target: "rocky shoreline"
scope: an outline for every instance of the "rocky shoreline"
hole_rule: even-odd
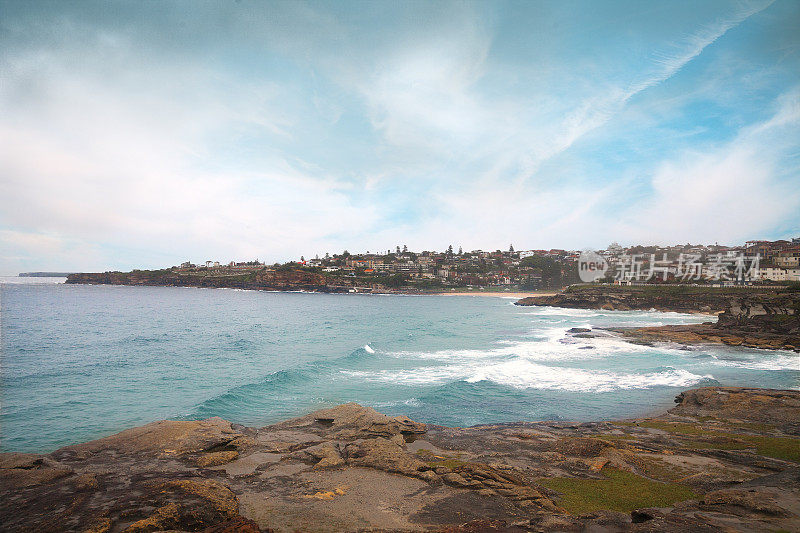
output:
[[[390,417],[356,404],[346,404],[259,429],[235,425],[218,418],[201,421],[161,421],[89,443],[66,447],[46,455],[10,453],[0,455],[2,531],[69,531],[112,532],[191,531],[222,532],[295,531],[717,531],[799,530],[800,515],[800,392],[713,387],[686,391],[676,398],[677,406],[661,416],[637,420],[575,424],[546,422],[491,425],[468,428],[429,427],[402,417]]]
[[[384,285],[365,286],[343,276],[326,276],[319,273],[300,270],[291,270],[279,271],[263,269],[255,272],[220,275],[201,275],[193,273],[186,273],[170,270],[69,274],[66,284],[91,284],[114,285],[216,288],[230,288],[248,290],[287,291],[299,291],[333,293],[347,292],[360,286],[362,290],[381,292],[390,292]]]
[[[717,321],[700,324],[636,328],[615,328],[611,329],[630,341],[639,343],[672,342],[689,345],[707,343],[758,348],[800,351],[800,292],[748,289],[721,289],[690,287],[648,287],[624,288],[595,286],[569,289],[553,296],[533,296],[516,301],[517,306],[549,306],[584,309],[625,310],[651,310],[690,313],[717,314]]]

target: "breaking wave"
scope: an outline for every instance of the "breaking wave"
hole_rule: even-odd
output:
[[[558,390],[574,392],[606,392],[625,389],[642,389],[657,386],[682,387],[692,386],[704,382],[709,383],[714,380],[713,375],[698,375],[686,370],[672,368],[656,372],[650,372],[641,374],[591,370],[576,368],[546,366],[523,360],[514,360],[479,368],[474,366],[464,365],[417,368],[397,372],[384,370],[372,372],[342,370],[342,374],[363,379],[367,381],[392,382],[408,385],[436,385],[458,380],[473,383],[487,381],[520,389]]]

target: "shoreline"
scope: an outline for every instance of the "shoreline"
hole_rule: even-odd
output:
[[[155,422],[87,443],[67,446],[48,454],[0,453],[0,520],[6,531],[125,531],[137,533],[165,530],[250,533],[299,530],[446,531],[450,532],[583,530],[646,531],[718,530],[722,525],[737,530],[798,530],[800,523],[796,496],[800,491],[800,481],[794,473],[800,464],[800,391],[708,386],[679,393],[674,408],[654,416],[599,422],[519,422],[455,428],[421,424],[401,415],[392,417],[351,402],[257,429],[217,419]]]
[[[431,293],[431,295],[446,296],[474,296],[497,297],[503,297],[521,299],[531,297],[544,297],[555,296],[558,292],[549,291],[535,292],[537,291],[518,292],[486,291],[458,291],[454,292]]]
[[[325,290],[325,288],[308,288],[302,289],[282,288],[240,287],[192,285],[136,283],[116,283],[90,282],[64,282],[59,284],[70,285],[99,286],[154,287],[188,288],[199,289],[217,289],[277,293],[327,294],[336,295],[379,295],[384,296],[389,295],[412,296],[466,296],[499,297],[518,299],[533,297],[548,297],[557,295],[558,291],[549,290],[540,292],[532,291],[521,292],[517,291],[467,291],[459,290],[450,292],[440,291],[405,290],[383,290],[361,291]]]
[[[625,341],[651,345],[656,342],[674,342],[685,345],[712,344],[800,352],[800,292],[757,289],[747,293],[721,292],[682,286],[621,288],[617,287],[584,286],[567,289],[553,296],[535,296],[519,300],[514,304],[522,306],[550,306],[577,309],[632,311],[651,310],[716,316],[716,322],[709,321],[699,324],[668,325],[655,327],[607,328],[620,334]]]

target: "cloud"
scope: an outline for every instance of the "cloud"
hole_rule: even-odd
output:
[[[589,16],[559,5],[532,5],[510,18],[500,4],[242,4],[201,4],[189,14],[172,4],[119,4],[123,17],[93,6],[9,4],[0,37],[0,230],[5,231],[0,271],[59,257],[63,269],[153,267],[185,260],[262,258],[271,261],[338,250],[380,249],[405,243],[414,248],[440,249],[451,243],[471,247],[598,247],[612,240],[738,239],[797,227],[791,184],[796,184],[796,97],[786,87],[795,82],[796,36],[776,44],[780,14],[793,6],[765,3],[702,7],[701,12],[668,5],[669,25],[646,10],[627,13],[623,32],[613,4]],[[765,118],[766,105],[782,92],[781,109]],[[641,222],[652,209],[661,213],[659,222]],[[764,211],[760,217],[744,212],[753,207]],[[725,188],[726,175],[738,185]]]
[[[581,138],[605,124],[621,111],[635,96],[670,79],[711,45],[731,30],[749,18],[770,6],[774,0],[743,6],[731,16],[717,20],[684,39],[671,44],[668,51],[663,52],[657,51],[653,63],[654,69],[645,69],[645,76],[625,86],[609,86],[581,103],[568,113],[555,133],[548,141],[540,143],[530,154],[522,178],[528,178],[537,171],[542,163],[569,149]]]
[[[109,249],[149,250],[155,258],[176,257],[175,251],[196,260],[210,254],[220,258],[258,257],[276,259],[300,253],[301,243],[306,246],[323,241],[331,232],[361,231],[376,218],[370,208],[352,205],[336,178],[306,173],[277,153],[259,155],[259,159],[219,165],[221,159],[213,145],[220,132],[255,127],[274,138],[285,138],[292,121],[279,107],[275,87],[227,78],[220,80],[217,73],[195,64],[145,62],[135,53],[135,44],[117,40],[113,53],[83,48],[15,55],[4,64],[5,80],[0,97],[0,173],[0,223],[31,239],[5,239],[9,247],[29,253],[37,239],[70,241],[75,235]],[[135,256],[120,261],[109,253],[101,259],[107,264],[138,266]],[[80,69],[67,68],[79,54]],[[74,261],[85,266],[82,258]]]
[[[800,211],[800,191],[797,187],[797,176],[794,172],[781,176],[780,163],[797,147],[793,135],[800,126],[800,88],[795,88],[777,98],[774,114],[767,119],[743,128],[733,140],[713,150],[702,151],[688,150],[658,165],[651,181],[654,194],[648,201],[629,212],[622,224],[617,224],[615,230],[633,240],[665,242],[720,242],[735,243],[760,237]]]

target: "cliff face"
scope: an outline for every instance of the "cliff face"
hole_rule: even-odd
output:
[[[200,287],[217,288],[234,288],[260,290],[302,290],[322,292],[347,292],[349,288],[355,287],[356,283],[353,279],[341,276],[329,276],[304,270],[262,270],[241,274],[226,274],[187,272],[169,270],[93,273],[82,273],[69,275],[66,282],[72,284],[99,284]],[[368,287],[374,290],[384,290],[383,285],[373,284]]]
[[[545,422],[489,425],[463,429],[427,426],[402,417],[390,417],[356,404],[346,404],[256,430],[215,418],[202,421],[160,421],[88,443],[66,447],[49,454],[0,454],[0,521],[3,531],[122,531],[137,533],[167,530],[254,533],[258,531],[675,531],[800,531],[800,438],[800,392],[716,387],[684,392],[676,400],[678,407],[657,418],[578,424]]]
[[[550,306],[574,308],[615,310],[651,310],[712,314],[725,311],[737,300],[755,300],[762,303],[775,300],[777,304],[768,304],[772,308],[783,306],[791,299],[773,292],[742,290],[671,286],[636,287],[583,286],[575,288],[571,288],[553,296],[529,297],[518,301],[516,305],[529,306]]]
[[[744,297],[732,299],[729,304],[719,316],[716,327],[720,329],[734,329],[746,332],[767,332],[777,334],[787,334],[800,336],[800,293],[789,293],[785,295],[776,295],[772,297]]]

